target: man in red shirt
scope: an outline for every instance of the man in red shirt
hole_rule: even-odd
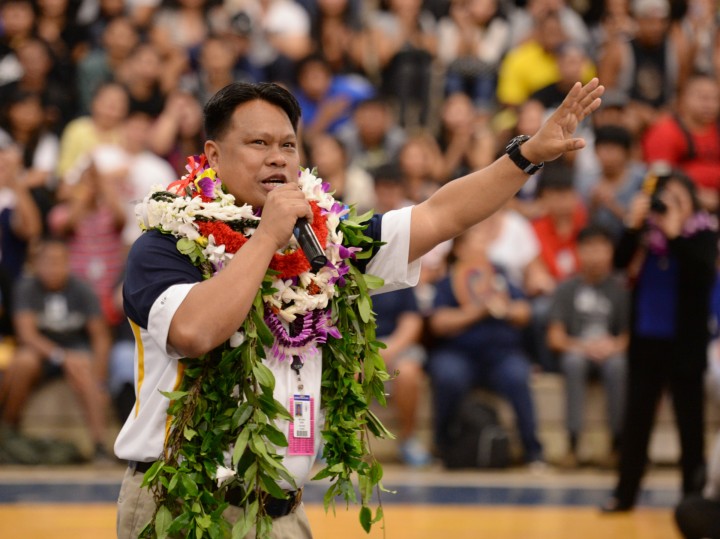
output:
[[[710,76],[699,74],[691,77],[682,90],[679,97],[677,114],[669,115],[662,118],[648,130],[642,142],[644,160],[649,163],[664,161],[684,171],[698,186],[698,194],[703,207],[709,211],[714,211],[718,209],[720,198],[717,193],[720,188],[720,89],[717,82]]]
[[[546,214],[532,223],[541,247],[541,257],[547,269],[554,279],[556,283],[576,273],[578,268],[577,251],[577,236],[580,230],[585,226],[587,219],[587,214],[573,186],[572,177],[568,171],[558,167],[558,169],[544,171],[539,188],[539,199]]]

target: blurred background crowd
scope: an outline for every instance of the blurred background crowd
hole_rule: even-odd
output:
[[[28,395],[39,377],[64,374],[81,398],[99,454],[108,420],[97,405],[110,394],[121,420],[133,406],[133,334],[123,315],[119,294],[126,251],[139,233],[133,208],[153,184],[168,184],[185,172],[185,157],[203,151],[202,107],[212,94],[232,81],[275,81],[291,89],[301,103],[303,164],[315,167],[343,201],[381,212],[422,201],[446,182],[493,162],[515,134],[533,134],[575,83],[598,76],[607,89],[601,108],[578,129],[588,147],[544,166],[499,214],[427,256],[418,288],[377,298],[375,303],[388,366],[401,372],[390,392],[398,418],[401,458],[411,467],[427,464],[433,451],[449,465],[466,396],[482,386],[508,399],[514,411],[525,463],[545,464],[530,385],[537,372],[564,376],[567,406],[567,466],[577,466],[577,444],[583,428],[582,406],[588,374],[601,378],[608,393],[609,460],[620,463],[619,505],[631,504],[642,474],[657,401],[665,388],[671,389],[681,437],[684,491],[697,491],[704,466],[704,378],[712,326],[717,247],[715,218],[720,207],[720,14],[716,0],[185,0],[2,0],[0,7],[0,287],[2,298],[3,430],[18,426]],[[433,444],[416,436],[417,407],[432,392]]]

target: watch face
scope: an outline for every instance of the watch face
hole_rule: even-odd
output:
[[[509,142],[509,143],[506,148],[506,151],[510,151],[513,148],[519,146],[530,138],[528,135],[519,135],[515,137]]]

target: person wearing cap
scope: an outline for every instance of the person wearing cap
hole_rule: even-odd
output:
[[[632,12],[637,24],[635,35],[630,41],[619,35],[609,41],[598,63],[598,76],[609,89],[616,89],[626,93],[631,98],[631,106],[637,109],[643,120],[643,125],[648,125],[653,122],[658,111],[667,107],[689,75],[690,61],[690,48],[680,32],[673,32],[670,19],[670,5],[668,0],[633,0]]]

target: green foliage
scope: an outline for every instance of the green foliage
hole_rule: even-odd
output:
[[[279,499],[287,495],[277,486],[280,479],[294,485],[294,481],[274,448],[288,446],[287,438],[275,425],[279,419],[290,419],[290,413],[273,396],[275,382],[272,372],[261,362],[265,357],[265,347],[272,345],[273,337],[263,318],[263,296],[272,291],[272,274],[269,270],[242,328],[246,339],[238,348],[230,348],[227,343],[202,358],[186,361],[181,387],[164,395],[170,399],[171,425],[163,457],[146,472],[143,484],[151,488],[158,506],[152,522],[143,531],[142,537],[243,538],[254,525],[259,539],[269,537],[273,524],[258,501],[266,493]],[[372,454],[369,435],[393,437],[368,407],[372,399],[385,404],[384,384],[389,378],[379,350],[383,345],[375,339],[375,317],[368,291],[382,285],[382,279],[365,275],[352,265],[344,289],[331,302],[331,317],[341,336],[338,340],[330,337],[322,352],[323,370],[321,399],[326,412],[326,422],[323,429],[325,467],[313,479],[330,478],[330,486],[325,496],[325,508],[334,510],[336,497],[340,497],[347,503],[361,502],[360,521],[366,532],[382,518],[382,506],[373,516],[370,507],[374,490],[382,492],[382,468]],[[360,258],[380,246],[362,234],[370,214],[358,217],[353,213],[339,225],[346,245],[361,248]],[[246,494],[241,503],[245,516],[233,525],[223,518],[225,492],[231,487],[241,487]],[[216,476],[218,467],[225,464],[225,452],[231,450],[231,466],[236,475],[219,485]],[[190,243],[177,246],[196,263],[201,266]]]

